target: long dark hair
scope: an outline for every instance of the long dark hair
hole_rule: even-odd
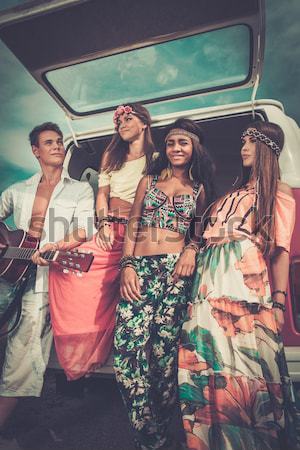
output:
[[[206,205],[210,205],[215,199],[216,194],[215,193],[214,179],[215,167],[209,154],[203,144],[204,142],[204,136],[202,128],[192,120],[185,118],[180,118],[170,125],[166,131],[166,136],[172,129],[179,128],[194,134],[199,137],[199,142],[193,139],[192,138],[193,148],[192,158],[190,164],[190,172],[194,181],[200,184],[203,184],[206,198]],[[165,146],[157,159],[153,161],[149,171],[149,175],[161,175],[162,171],[169,167],[169,161],[166,154],[166,146]]]
[[[265,253],[268,254],[272,250],[275,234],[275,202],[278,185],[278,180],[280,180],[280,171],[278,159],[275,153],[269,146],[257,139],[256,142],[256,153],[254,165],[250,168],[246,168],[242,167],[242,173],[240,187],[245,186],[251,179],[257,183],[257,193],[258,197],[255,219],[255,232],[260,235],[264,239]],[[256,121],[249,124],[246,129],[255,128],[277,144],[281,151],[284,145],[284,133],[280,126],[271,122]]]
[[[104,170],[108,172],[119,170],[121,169],[125,162],[129,151],[129,142],[124,141],[121,137],[117,130],[111,141],[107,147],[104,152],[105,158],[105,166],[100,166],[100,170]],[[144,131],[144,151],[146,158],[146,163],[145,172],[146,172],[151,162],[154,149],[154,144],[152,140],[151,132],[150,128],[151,124],[151,119],[150,115],[148,111],[144,106],[139,103],[128,103],[127,106],[130,106],[133,110],[135,115],[147,126]]]

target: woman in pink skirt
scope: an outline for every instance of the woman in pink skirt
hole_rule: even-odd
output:
[[[131,104],[119,106],[114,114],[116,133],[104,153],[101,163],[99,178],[99,189],[96,202],[96,210],[98,221],[98,232],[94,235],[92,240],[84,243],[78,247],[79,251],[94,253],[94,260],[90,270],[81,277],[64,273],[55,264],[51,267],[49,281],[50,308],[53,331],[58,359],[69,380],[75,380],[105,363],[111,351],[115,321],[115,311],[119,296],[119,279],[118,266],[121,255],[126,224],[134,198],[137,186],[152,157],[154,149],[150,129],[151,118],[147,110],[141,104]]]

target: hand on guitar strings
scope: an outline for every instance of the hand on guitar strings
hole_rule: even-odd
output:
[[[48,251],[57,251],[58,249],[58,245],[55,243],[48,243],[44,245],[32,255],[32,262],[37,265],[43,266],[47,266],[49,265],[49,261],[46,260],[42,257],[43,253],[47,252]]]

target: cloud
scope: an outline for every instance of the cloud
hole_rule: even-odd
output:
[[[66,125],[63,113],[50,97],[27,72],[17,60],[1,42],[0,45],[0,57],[1,61],[0,74],[1,87],[0,100],[1,105],[0,116],[0,129],[1,133],[0,148],[0,154],[4,160],[9,161],[18,166],[23,167],[29,170],[36,166],[30,154],[31,153],[28,141],[28,135],[31,129],[38,124],[47,121],[51,121],[58,122],[64,131],[68,131]]]
[[[145,68],[151,68],[156,65],[157,59],[157,53],[155,47],[147,47],[142,49],[134,51],[133,53],[129,52],[122,55],[118,55],[118,59],[120,59],[117,66],[118,72],[119,70],[121,80],[128,79],[133,74],[135,70],[139,70]],[[112,66],[111,68],[113,71],[114,69]]]
[[[174,66],[166,64],[158,74],[157,77],[157,82],[161,85],[163,86],[177,78],[178,72],[178,68]]]
[[[28,139],[26,132],[23,128],[18,128],[20,129],[9,130],[2,132],[2,137],[1,141],[5,143],[5,148],[6,150],[2,156],[1,154],[3,162],[8,162],[15,166],[34,172],[34,171],[39,169],[39,165],[36,159],[32,154]]]
[[[266,17],[266,48],[262,80],[258,92],[257,98],[270,98],[281,101],[284,105],[286,113],[296,119],[300,124],[300,115],[298,95],[300,88],[300,38],[299,23],[300,5],[299,0],[289,0],[288,5],[284,2],[277,0],[267,0]]]

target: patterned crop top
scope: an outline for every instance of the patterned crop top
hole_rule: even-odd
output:
[[[142,217],[141,216],[140,225],[145,226],[166,229],[180,233],[185,235],[189,227],[192,220],[195,216],[196,208],[196,200],[202,189],[202,185],[195,183],[193,189],[193,194],[182,194],[174,196],[172,202],[171,202],[166,194],[155,186],[158,180],[158,176],[156,174],[152,180],[144,197]]]

